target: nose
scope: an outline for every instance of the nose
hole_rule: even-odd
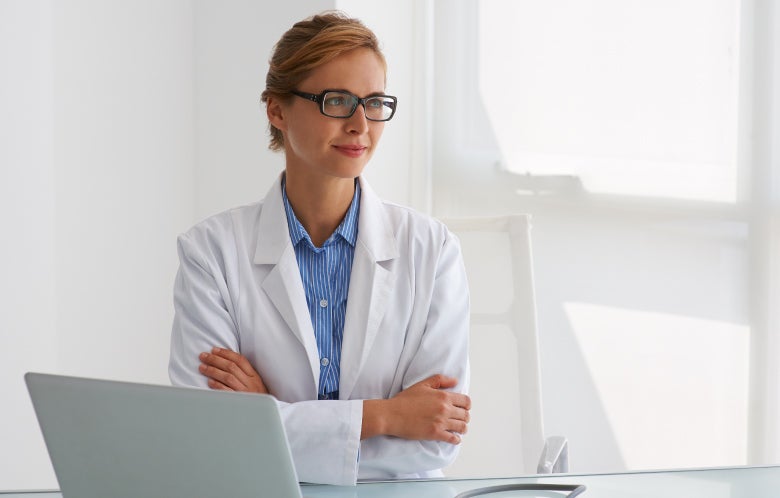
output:
[[[366,133],[368,130],[368,122],[365,111],[365,104],[360,103],[357,107],[353,115],[346,119],[345,118],[347,130],[350,134],[360,135]]]

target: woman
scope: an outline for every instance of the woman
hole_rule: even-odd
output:
[[[262,98],[266,105],[272,149],[285,151],[285,170],[260,203],[234,209],[205,220],[178,238],[180,263],[174,290],[175,311],[169,371],[173,384],[272,394],[278,401],[300,480],[310,482],[353,485],[358,478],[402,478],[435,476],[453,460],[469,419],[468,376],[468,290],[458,242],[444,225],[409,209],[381,201],[360,175],[379,142],[385,123],[395,114],[396,98],[385,94],[386,64],[375,35],[359,21],[337,13],[325,13],[295,24],[276,44]]]

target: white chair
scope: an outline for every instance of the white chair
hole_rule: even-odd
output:
[[[446,475],[456,477],[491,477],[558,472],[568,472],[568,444],[564,437],[545,438],[543,429],[539,359],[529,217],[523,214],[490,218],[453,219],[444,221],[460,240],[471,293],[471,320],[470,345],[472,410],[468,434],[464,437],[460,454],[456,462],[445,470]]]

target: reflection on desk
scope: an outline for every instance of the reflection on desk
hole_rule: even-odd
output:
[[[587,475],[551,475],[504,479],[484,479],[397,481],[393,482],[364,482],[355,487],[345,487],[321,485],[301,485],[304,498],[376,498],[403,497],[426,498],[452,498],[460,493],[482,487],[512,484],[547,483],[554,484],[585,484],[587,489],[580,498],[775,498],[780,496],[780,466],[764,466],[760,467],[748,467]],[[0,492],[0,498],[61,498],[61,494],[57,492]],[[505,498],[516,496],[565,496],[551,492],[538,493],[519,491],[515,493],[485,495]]]

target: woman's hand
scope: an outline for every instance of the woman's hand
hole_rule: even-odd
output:
[[[220,390],[269,394],[263,380],[247,359],[242,355],[228,349],[218,348],[213,348],[210,353],[205,352],[198,355],[201,362],[199,372],[208,378],[208,386],[213,389]]]
[[[363,439],[382,434],[413,440],[434,440],[456,444],[460,443],[460,435],[466,433],[470,415],[471,400],[467,395],[444,390],[457,386],[457,379],[440,375],[434,375],[410,387],[388,400],[365,400],[363,407],[363,427],[361,436]]]

